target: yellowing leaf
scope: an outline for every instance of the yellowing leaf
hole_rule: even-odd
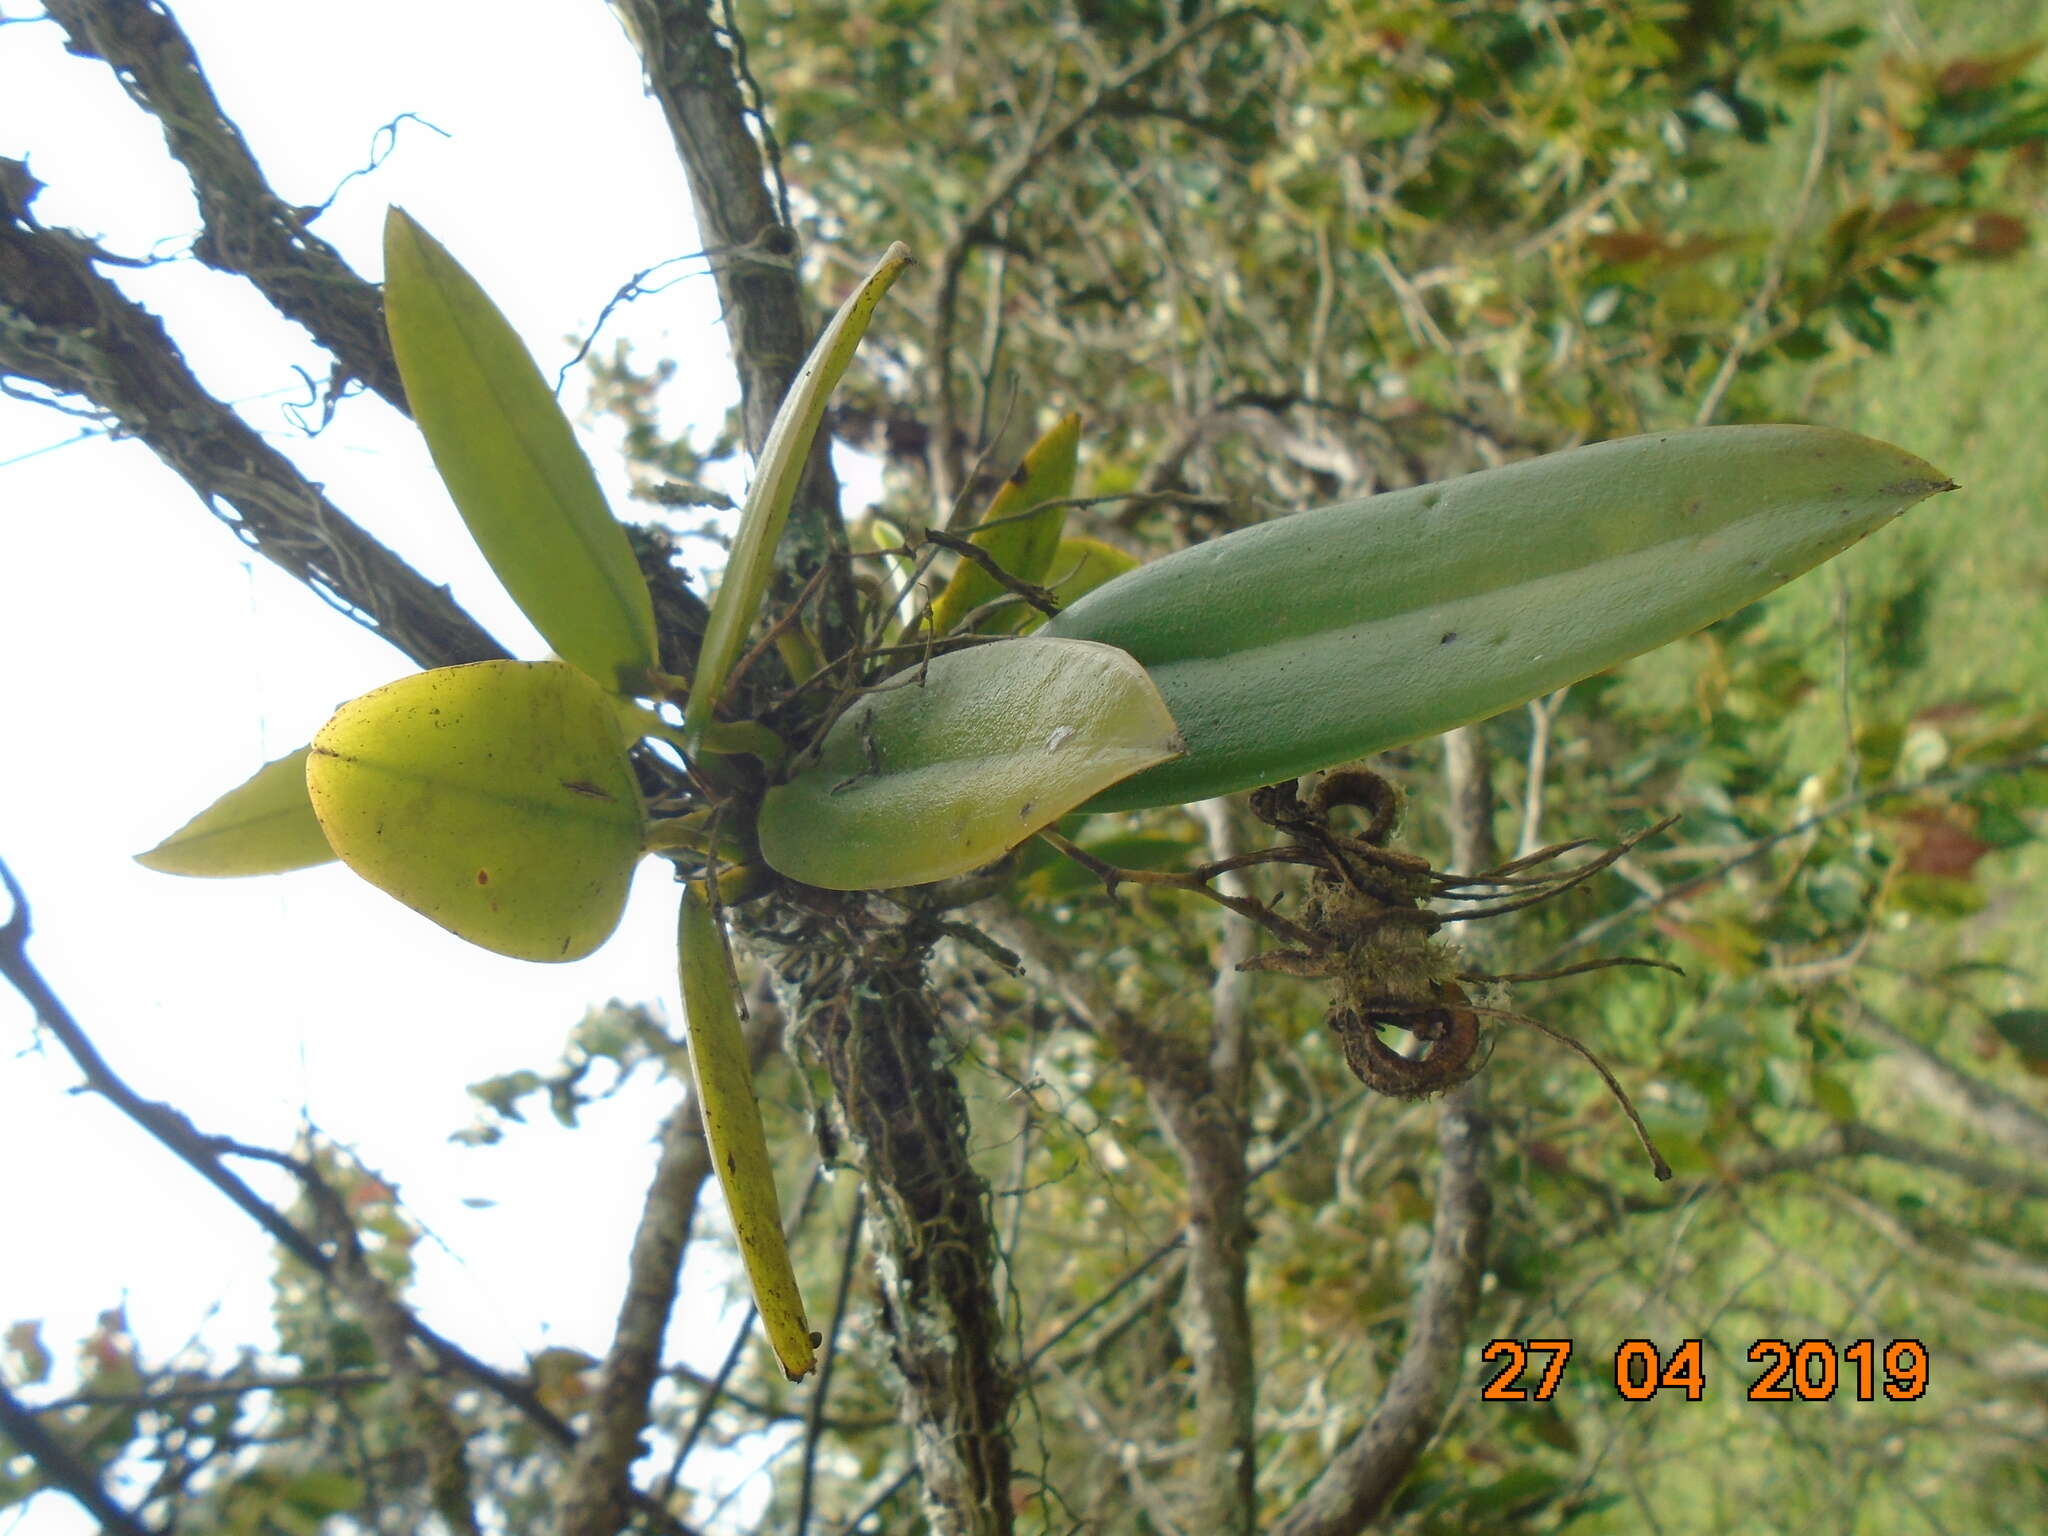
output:
[[[773,570],[774,558],[810,448],[831,394],[848,366],[879,302],[913,258],[905,245],[895,242],[834,316],[787,392],[765,442],[747,496],[728,563],[712,605],[686,710],[685,737],[692,744],[699,742],[712,721],[730,673],[758,611]]]
[[[586,673],[563,662],[490,661],[409,676],[343,705],[314,738],[306,777],[312,805],[335,852],[364,878],[465,939],[498,953],[539,961],[571,961],[595,950],[615,929],[642,845],[644,813],[615,702]]]
[[[799,1380],[815,1367],[815,1346],[788,1253],[765,1131],[753,1087],[750,1057],[738,1018],[717,921],[698,881],[686,886],[679,921],[680,970],[691,1065],[708,1146],[767,1337],[790,1381]]]
[[[1100,540],[1082,537],[1065,537],[1060,540],[1046,575],[1050,591],[1062,609],[1101,585],[1138,567],[1137,558]],[[1023,633],[1035,630],[1045,622],[1045,616],[1034,610],[1020,609]]]
[[[1185,750],[1171,716],[1145,671],[1115,647],[1033,637],[991,643],[944,655],[859,700],[830,728],[814,763],[766,795],[758,823],[760,849],[770,865],[791,878],[830,889],[867,889],[936,881],[988,863],[1109,785]]]
[[[1024,583],[1038,584],[1053,565],[1067,511],[1061,505],[1034,511],[1040,504],[1071,497],[1075,479],[1080,416],[1069,412],[1034,444],[994,497],[982,521],[987,525],[971,535],[969,543],[988,552],[1007,573]],[[972,610],[1003,594],[1005,589],[977,563],[964,558],[933,607],[931,623],[936,633],[951,632]],[[1016,622],[991,624],[995,628],[1008,628]]]
[[[475,281],[441,245],[400,209],[392,208],[385,223],[386,321],[411,408],[441,477],[476,543],[514,600],[556,652],[611,690],[638,691],[657,654],[651,600],[622,528],[612,515],[561,407],[513,328]]]
[[[137,862],[160,872],[187,876],[230,877],[277,873],[323,864],[335,857],[316,818],[306,790],[306,764],[309,748],[270,762],[237,788],[229,791],[149,851],[136,856]]]

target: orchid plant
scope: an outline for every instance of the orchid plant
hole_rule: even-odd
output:
[[[649,589],[558,404],[513,328],[454,258],[400,209],[386,221],[386,322],[417,423],[473,539],[555,656],[430,669],[345,703],[305,748],[266,766],[142,856],[152,869],[201,876],[272,874],[334,859],[469,942],[528,961],[567,961],[592,953],[616,927],[638,859],[669,858],[683,877],[678,948],[690,1055],[708,1139],[769,1340],[792,1380],[813,1368],[815,1344],[792,1273],[727,957],[724,908],[785,883],[852,891],[935,882],[983,867],[1074,813],[1177,804],[1286,780],[1497,712],[1702,627],[1834,554],[1949,482],[1910,453],[1819,427],[1716,427],[1596,444],[1447,482],[1284,517],[1139,566],[1127,554],[1064,529],[1076,476],[1080,418],[1062,416],[1031,450],[973,528],[927,535],[959,558],[949,582],[921,608],[914,585],[875,582],[869,621],[881,643],[801,730],[728,715],[730,684],[747,648],[776,641],[798,686],[822,671],[795,614],[758,633],[779,543],[822,412],[884,296],[913,258],[893,245],[837,311],[790,390],[764,446],[689,677],[662,672]],[[650,808],[632,754],[651,739],[683,765],[682,811]]]

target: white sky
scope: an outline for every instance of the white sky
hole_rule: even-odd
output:
[[[309,1120],[385,1175],[431,1232],[416,1300],[435,1325],[502,1366],[550,1343],[604,1351],[668,1085],[638,1084],[567,1134],[542,1117],[490,1150],[455,1147],[447,1136],[474,1118],[465,1084],[520,1067],[548,1068],[586,1007],[613,997],[652,1001],[676,1019],[672,890],[663,865],[645,865],[620,933],[592,959],[549,967],[494,957],[463,943],[334,866],[267,880],[190,882],[145,871],[130,860],[263,761],[302,745],[337,703],[411,670],[404,658],[249,552],[139,443],[61,445],[81,423],[0,398],[0,720],[0,848],[34,905],[33,959],[130,1084],[185,1109],[203,1130],[281,1147]],[[384,206],[400,202],[466,264],[518,326],[550,378],[615,289],[636,271],[698,247],[681,170],[623,35],[596,0],[558,0],[511,11],[425,0],[359,0],[344,10],[248,0],[181,0],[176,6],[222,100],[282,196],[310,205],[366,161],[378,126],[413,111],[452,137],[407,124],[383,168],[350,183],[317,228],[364,276],[377,277]],[[99,1099],[70,1094],[79,1076],[52,1041],[39,1049],[25,1004],[0,994],[0,1325],[36,1317],[68,1381],[71,1349],[101,1309],[122,1303],[152,1358],[197,1335],[219,1346],[268,1337],[270,1247],[250,1222]],[[470,546],[412,428],[373,396],[351,399],[321,438],[305,441],[281,407],[304,393],[292,363],[324,379],[328,360],[244,283],[185,260],[118,280],[166,319],[198,374],[358,520],[454,595],[517,654],[545,654]],[[36,211],[126,254],[182,250],[198,223],[184,174],[102,64],[68,57],[53,23],[0,27],[0,147],[48,184]],[[614,314],[606,333],[684,363],[664,405],[669,423],[716,424],[735,392],[710,278],[701,274]],[[673,1350],[709,1363],[730,1335],[712,1312],[719,1276],[701,1274],[673,1329]],[[65,1536],[94,1527],[64,1499],[48,1495],[0,1534]],[[622,508],[625,483],[599,441],[591,457]]]

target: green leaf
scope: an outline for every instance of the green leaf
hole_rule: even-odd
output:
[[[1475,1520],[1507,1517],[1511,1512],[1527,1515],[1558,1497],[1568,1485],[1569,1480],[1555,1473],[1532,1466],[1525,1465],[1511,1468],[1493,1482],[1469,1491],[1463,1500],[1465,1516]]]
[[[850,363],[878,303],[913,258],[901,242],[893,243],[832,319],[784,397],[765,443],[748,493],[728,563],[712,605],[685,713],[685,739],[694,753],[712,723],[728,677],[757,614],[773,571],[774,558],[810,448],[829,398]]]
[[[1087,808],[1098,811],[1187,802],[1289,778],[1481,719],[1704,627],[1832,556],[1951,482],[1926,463],[1890,445],[1829,428],[1737,425],[1666,432],[1586,446],[1454,479],[1281,518],[1167,555],[1099,588],[1048,622],[1038,634],[1099,641],[1129,651],[1151,674],[1188,741],[1189,756],[1102,793]]]
[[[1005,571],[1022,583],[1038,584],[1053,564],[1066,518],[1065,506],[1038,507],[1073,495],[1081,417],[1071,412],[1061,417],[1031,448],[994,497],[982,521],[988,525],[971,534],[969,543],[987,552]],[[974,609],[1002,595],[1005,589],[979,565],[965,557],[932,608],[931,623],[934,633],[949,633]],[[1010,627],[993,620],[990,628]],[[999,617],[1008,618],[1017,610],[1007,610]]]
[[[343,1473],[315,1471],[303,1473],[293,1478],[279,1490],[279,1498],[299,1514],[317,1517],[323,1517],[355,1509],[361,1501],[363,1491],[355,1479]]]
[[[500,954],[540,961],[568,961],[593,952],[616,927],[642,845],[644,813],[616,703],[584,672],[563,662],[492,661],[416,674],[345,704],[313,739],[307,777],[312,804],[335,852],[364,878],[463,938]]]
[[[1857,1106],[1853,1092],[1841,1077],[1823,1068],[1817,1066],[1810,1069],[1808,1085],[1813,1104],[1830,1120],[1839,1123],[1853,1123],[1859,1118]]]
[[[1995,1031],[2021,1055],[2030,1069],[2048,1068],[2048,1009],[2017,1009],[2004,1011],[1991,1015],[1989,1021]]]
[[[614,519],[565,415],[514,329],[479,286],[448,252],[402,210],[393,207],[385,224],[385,317],[411,409],[447,489],[478,547],[515,601],[556,653],[614,691],[640,692],[657,657],[652,602],[622,526]]]
[[[992,643],[944,655],[860,699],[832,725],[813,763],[764,799],[758,825],[761,852],[770,865],[791,878],[831,889],[868,889],[936,881],[988,863],[1111,784],[1184,750],[1173,720],[1152,682],[1129,656],[1109,646],[1033,637]]]
[[[136,860],[151,869],[170,874],[206,877],[232,877],[277,873],[319,865],[335,858],[316,817],[306,787],[307,747],[287,756],[270,762]]]

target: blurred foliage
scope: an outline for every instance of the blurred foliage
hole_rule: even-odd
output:
[[[810,241],[845,261],[900,236],[935,268],[920,326],[897,325],[876,414],[932,417],[942,386],[961,395],[962,451],[1070,406],[1087,412],[1097,493],[1185,485],[1287,508],[1519,454],[1689,420],[1735,344],[1731,415],[1754,415],[1771,366],[1888,348],[1894,319],[1928,300],[1945,267],[2012,257],[2027,240],[2024,187],[2041,154],[2043,95],[2025,72],[2032,55],[1893,57],[1860,25],[1831,25],[1791,8],[1737,3],[1564,5],[1500,3],[1088,8],[1054,23],[1027,7],[930,4],[741,6],[740,22],[761,58]],[[1829,105],[1822,169],[1798,197],[1822,92]],[[866,112],[874,100],[893,104],[885,131]]]
[[[525,1102],[541,1096],[554,1120],[564,1128],[575,1129],[582,1109],[615,1096],[643,1066],[680,1063],[682,1049],[647,1009],[615,1001],[590,1010],[572,1031],[559,1064],[549,1072],[523,1068],[491,1077],[468,1088],[482,1111],[477,1124],[456,1133],[454,1139],[470,1146],[492,1145],[502,1139],[507,1125],[526,1124]],[[601,1067],[608,1068],[608,1080],[593,1084],[590,1076]]]
[[[1527,1030],[1504,1029],[1484,1076],[1498,1137],[1493,1245],[1480,1329],[1450,1416],[1386,1525],[1415,1533],[2024,1530],[2046,1501],[2048,1000],[2037,922],[2048,871],[2048,529],[2034,316],[2048,301],[2037,227],[2048,116],[2038,3],[1780,6],[1753,0],[1337,0],[1222,11],[1208,4],[737,0],[809,253],[830,287],[900,237],[926,262],[850,382],[838,429],[886,454],[885,543],[932,520],[985,462],[999,473],[1060,412],[1085,415],[1077,529],[1144,555],[1283,510],[1698,417],[1820,419],[1898,440],[1966,483],[1828,569],[1686,641],[1492,724],[1502,840],[1615,836],[1676,810],[1679,826],[1564,898],[1498,925],[1491,951],[1508,970],[1627,952],[1673,960],[1687,976],[1617,970],[1516,989],[1512,1002],[1594,1045],[1633,1094],[1679,1177],[1656,1186],[1612,1100],[1580,1060]],[[1182,1302],[1183,1171],[1130,1069],[1052,999],[949,942],[936,967],[990,1190],[1022,1376],[1016,1497],[1024,1530],[1164,1531],[1189,1473],[1190,1370]],[[1435,1110],[1361,1095],[1301,982],[1257,977],[1249,1105],[1261,1499],[1282,1512],[1372,1409],[1397,1361],[1435,1209]],[[50,1419],[94,1463],[122,1462],[193,1530],[416,1530],[425,1477],[380,1378],[314,1393],[173,1397],[174,1385],[376,1371],[361,1319],[290,1261],[278,1273],[278,1348],[235,1361],[148,1364],[111,1312]],[[1023,936],[1156,1028],[1202,1034],[1222,929],[1215,909],[1182,892],[1130,890],[1119,907],[1070,865],[1027,849],[1009,866],[1008,915]],[[919,1532],[876,1290],[855,1266],[810,1493],[825,1530],[872,1506],[881,1530]],[[759,1530],[793,1530],[805,1397],[752,1341],[713,1411],[683,1371],[658,1394],[653,1484],[697,1426],[678,1489],[766,1459]],[[672,1047],[641,1009],[593,1009],[556,1064],[514,1064],[479,1086],[478,1144],[514,1136],[539,1104],[564,1124]],[[1748,1402],[1753,1341],[1906,1339],[1928,1348],[1931,1388],[1917,1401]],[[501,1407],[451,1385],[496,1529],[543,1531],[554,1452]],[[694,482],[712,458],[661,434],[655,368],[616,353],[591,365],[645,483]],[[1179,811],[1069,824],[1100,858],[1152,868],[1206,857],[1204,828]],[[797,1042],[762,1085],[789,1192],[801,1187],[826,1090]],[[1483,1403],[1485,1338],[1572,1338],[1575,1355],[1550,1402]],[[1703,1340],[1704,1400],[1621,1401],[1612,1380],[1621,1342]],[[418,1235],[388,1187],[323,1150],[385,1281],[403,1289]],[[842,1174],[809,1203],[796,1259],[821,1327],[829,1327],[854,1179]],[[1412,801],[1403,843],[1443,864],[1436,751],[1424,745],[1379,760]],[[7,1380],[48,1392],[49,1351],[28,1324],[6,1335]],[[588,1388],[581,1359],[534,1360],[531,1376],[566,1416]]]

